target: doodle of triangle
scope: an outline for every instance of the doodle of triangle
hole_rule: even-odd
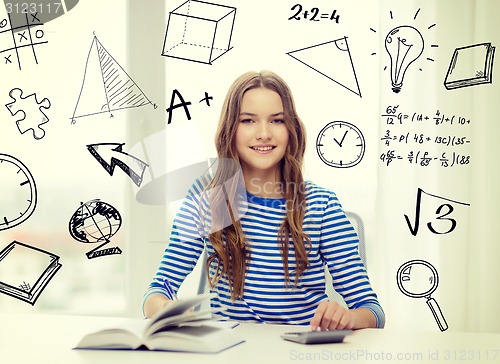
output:
[[[350,52],[347,42],[347,37],[343,37],[335,40],[326,42],[297,50],[289,52],[287,54],[305,65],[361,97],[361,94]]]
[[[72,118],[73,123],[77,118],[134,107],[144,106],[152,103],[138,86],[127,73],[102,45],[95,36],[88,54],[82,85]]]

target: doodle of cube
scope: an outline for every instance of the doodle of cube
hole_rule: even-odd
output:
[[[163,56],[176,58],[208,64],[210,64],[231,49],[231,39],[235,18],[236,8],[217,4],[193,0],[188,0],[174,10],[170,12],[168,21],[162,54]]]

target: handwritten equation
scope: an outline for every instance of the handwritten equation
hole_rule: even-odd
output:
[[[336,9],[326,12],[322,12],[318,7],[314,7],[306,11],[301,4],[297,3],[289,9],[294,13],[287,20],[303,20],[314,21],[327,20],[334,21],[338,24],[340,20],[340,15],[338,14]]]
[[[437,109],[435,113],[429,114],[418,112],[402,112],[399,105],[389,105],[381,116],[382,122],[387,128],[380,139],[384,149],[378,159],[386,166],[395,165],[397,161],[403,161],[409,164],[425,167],[434,165],[445,168],[459,166],[465,166],[471,163],[471,157],[466,147],[472,142],[468,132],[468,127],[473,121],[461,115],[445,113]]]
[[[436,111],[434,115],[429,116],[428,114],[419,113],[415,112],[406,114],[407,113],[398,112],[399,105],[389,105],[386,109],[386,113],[380,116],[385,119],[387,125],[403,124],[408,123],[431,122],[437,125],[445,124],[454,125],[469,125],[472,121],[462,116],[451,114],[445,114],[438,110]]]
[[[388,167],[394,160],[406,160],[409,164],[413,164],[425,167],[436,163],[443,167],[451,167],[470,164],[471,159],[471,155],[462,155],[455,152],[447,155],[445,151],[439,157],[431,154],[426,151],[411,151],[406,155],[404,156],[397,154],[395,150],[389,150],[381,154],[379,159]]]
[[[470,139],[466,136],[462,135],[441,135],[433,136],[427,135],[423,133],[410,133],[410,132],[399,134],[391,134],[391,130],[386,130],[385,134],[380,140],[385,142],[385,146],[390,146],[391,142],[409,144],[413,142],[415,144],[420,145],[428,143],[433,143],[438,145],[453,146],[457,146],[466,144],[470,143]]]

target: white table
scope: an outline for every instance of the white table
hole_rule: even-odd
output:
[[[83,335],[97,328],[125,320],[121,318],[53,315],[32,314],[28,315],[0,313],[0,364],[24,363],[28,364],[49,363],[77,364],[82,363],[118,363],[122,364],[173,363],[223,363],[242,364],[334,362],[359,363],[371,362],[418,363],[480,363],[500,363],[500,334],[446,332],[410,332],[370,329],[356,331],[339,344],[303,345],[285,341],[280,338],[281,332],[298,331],[305,328],[277,325],[242,324],[234,329],[246,342],[217,354],[199,354],[164,352],[101,350],[71,350]]]

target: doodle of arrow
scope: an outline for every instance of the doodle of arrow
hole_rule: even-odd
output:
[[[145,170],[149,165],[143,161],[133,156],[122,151],[122,148],[125,143],[99,143],[95,144],[86,145],[88,150],[111,176],[112,176],[116,167],[121,168],[132,180],[139,188],[141,184]]]

